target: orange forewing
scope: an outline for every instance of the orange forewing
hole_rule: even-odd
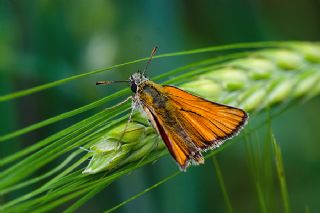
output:
[[[162,137],[168,149],[179,165],[183,170],[188,166],[191,161],[197,164],[204,162],[201,152],[208,149],[217,147],[223,143],[223,141],[236,135],[245,124],[248,117],[247,113],[240,109],[212,102],[196,96],[172,86],[163,86],[164,95],[168,98],[167,107],[168,105],[168,113],[174,114],[181,128],[178,130],[170,125],[163,114],[157,112],[157,110],[151,110],[145,109],[159,133]]]

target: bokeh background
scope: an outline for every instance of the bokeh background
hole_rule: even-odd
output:
[[[83,1],[50,1],[46,0],[34,1],[2,0],[0,6],[0,85],[1,95],[39,85],[89,71],[148,56],[153,46],[158,45],[160,53],[173,52],[216,45],[243,42],[275,40],[301,40],[320,41],[320,0],[314,0],[267,0],[213,0],[209,1],[175,0],[149,1],[137,0],[109,1],[103,0]],[[320,97],[291,108],[273,120],[273,131],[282,149],[290,199],[293,212],[303,212],[307,207],[312,212],[320,212],[320,130]],[[1,135],[32,124],[89,103],[121,89],[123,85],[97,88],[93,83],[97,80],[123,80],[145,64],[135,64],[124,69],[118,69],[76,81],[42,92],[0,104],[0,131]],[[121,208],[118,212],[224,212],[226,208],[212,163],[209,159],[205,165],[192,169]],[[177,170],[175,163],[167,156],[156,163],[141,169],[117,181],[85,205],[79,212],[100,212],[113,206],[143,190]],[[236,212],[254,212],[257,203],[253,184],[250,178],[243,142],[239,141],[217,155],[231,200]],[[86,115],[80,115],[1,144],[0,156],[5,156],[23,148],[83,118]],[[155,76],[196,59],[189,56],[154,60],[149,71],[150,76]],[[276,198],[281,203],[279,193],[275,184]]]

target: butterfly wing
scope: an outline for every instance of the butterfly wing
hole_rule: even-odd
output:
[[[248,117],[247,113],[241,109],[212,102],[194,95],[172,86],[163,86],[172,104],[177,110],[181,124],[196,146],[201,148],[203,150],[216,147],[223,143],[223,141],[236,135],[242,128],[246,124]]]
[[[218,147],[223,141],[236,135],[245,124],[248,118],[247,114],[243,110],[209,101],[191,94],[175,87],[171,86],[163,86],[159,92],[160,88],[150,87],[146,88],[144,93],[152,94],[150,100],[146,98],[142,98],[142,102],[147,103],[143,105],[144,109],[151,121],[153,125],[161,136],[169,151],[180,167],[183,171],[192,162],[196,164],[205,162],[200,152],[208,149]],[[160,105],[162,107],[154,107]]]
[[[191,142],[192,141],[186,142],[189,140],[185,136],[181,131],[184,131],[178,127],[177,123],[173,124],[173,123],[169,121],[167,116],[156,112],[144,106],[144,110],[147,114],[151,122],[156,130],[163,140],[170,153],[183,171],[189,164],[190,159],[198,159],[197,162],[199,163],[204,162],[203,158],[199,152],[196,148]]]

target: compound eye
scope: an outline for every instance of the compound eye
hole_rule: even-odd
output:
[[[136,93],[137,89],[137,85],[133,82],[131,84],[131,88],[132,92]]]

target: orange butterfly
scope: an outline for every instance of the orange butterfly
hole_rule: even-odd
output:
[[[169,151],[172,156],[183,171],[192,163],[197,165],[205,162],[201,152],[218,147],[227,139],[231,138],[240,132],[247,121],[248,115],[244,110],[229,106],[213,102],[186,92],[173,86],[166,85],[162,86],[151,81],[146,77],[144,73],[157,48],[154,48],[144,71],[135,73],[129,78],[129,81],[116,81],[119,82],[130,82],[131,90],[136,94],[132,96],[133,102],[133,108],[140,107],[146,114],[154,127],[163,140]],[[98,84],[109,84],[114,82],[106,81],[95,83]]]

